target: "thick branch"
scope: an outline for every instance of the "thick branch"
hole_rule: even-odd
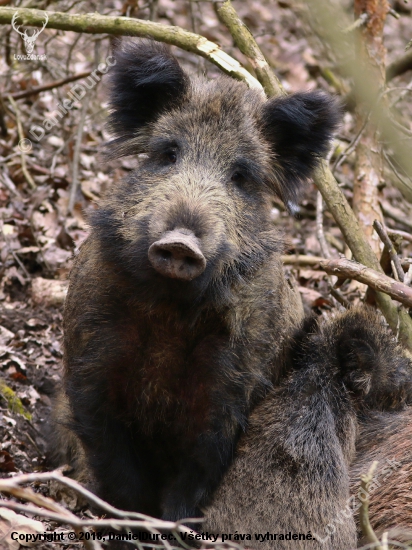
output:
[[[254,70],[259,81],[263,87],[267,96],[286,95],[281,83],[268,64],[253,36],[246,25],[243,23],[232,6],[230,0],[228,0],[217,10],[219,18],[229,30],[238,48],[249,60]]]
[[[145,37],[177,46],[185,50],[201,56],[218,66],[225,73],[239,80],[245,81],[250,88],[262,89],[258,81],[237,61],[221,50],[219,46],[203,37],[175,26],[164,25],[149,21],[123,17],[113,17],[96,14],[72,14],[48,11],[48,21],[47,28],[93,34],[107,33],[111,35],[123,35]],[[16,11],[20,20],[26,25],[41,27],[44,21],[44,12],[40,10],[20,8],[14,8],[2,7],[0,11],[0,24],[10,24],[13,16]]]
[[[408,307],[412,307],[412,288],[370,268],[358,263],[342,258],[343,259],[324,260],[319,262],[321,268],[327,273],[343,277],[354,279],[367,285],[375,290],[383,292],[387,294],[396,300]]]

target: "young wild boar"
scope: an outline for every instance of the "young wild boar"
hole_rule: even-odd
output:
[[[190,79],[165,47],[147,40],[123,44],[117,51],[112,77],[110,126],[116,138],[111,144],[112,155],[147,153],[139,168],[110,192],[98,211],[91,218],[91,234],[82,247],[71,275],[64,317],[65,343],[65,389],[73,418],[72,429],[80,439],[101,495],[116,506],[172,520],[199,516],[232,460],[237,439],[245,429],[249,412],[281,375],[281,361],[275,360],[300,318],[299,303],[284,277],[280,257],[284,241],[270,221],[271,197],[276,194],[292,205],[301,184],[305,183],[327,147],[338,120],[338,109],[330,98],[316,91],[266,101],[259,91],[248,89],[244,84],[225,77],[212,81],[199,78]]]
[[[202,530],[209,532],[234,534],[251,534],[250,540],[242,539],[246,547],[262,550],[280,550],[289,548],[295,550],[349,550],[356,548],[357,534],[355,519],[364,494],[359,495],[360,475],[368,472],[373,460],[380,460],[377,479],[369,488],[373,500],[373,484],[380,488],[383,497],[371,513],[371,523],[378,529],[412,526],[412,518],[409,509],[411,473],[410,459],[411,439],[409,423],[412,418],[411,409],[404,406],[412,399],[411,364],[381,325],[377,314],[364,308],[351,310],[320,326],[307,325],[295,336],[287,362],[291,371],[251,412],[248,429],[238,443],[237,454],[214,495],[212,504],[206,509]],[[390,477],[381,474],[392,463]],[[253,534],[262,534],[258,541]],[[402,454],[399,444],[403,439]]]

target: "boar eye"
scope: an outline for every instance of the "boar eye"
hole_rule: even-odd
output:
[[[236,185],[240,186],[244,183],[245,179],[244,175],[240,172],[239,171],[235,171],[232,175],[231,177],[231,181],[235,183]]]
[[[176,163],[177,159],[177,153],[174,151],[169,151],[166,153],[166,157],[168,161],[172,164]]]

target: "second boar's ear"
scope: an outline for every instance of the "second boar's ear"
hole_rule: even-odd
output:
[[[262,120],[264,136],[270,144],[274,157],[274,165],[278,190],[287,208],[293,213],[296,209],[300,191],[304,184],[312,175],[319,162],[321,157],[326,155],[329,149],[331,139],[338,126],[341,116],[341,109],[336,100],[321,92],[315,92],[298,93],[287,97],[268,100],[263,107]]]
[[[157,118],[162,112],[179,104],[187,91],[189,80],[176,59],[170,52],[167,46],[151,40],[123,41],[116,43],[114,53],[115,63],[109,75],[110,93],[109,105],[112,110],[108,120],[108,130],[118,138],[113,142],[118,144],[135,137],[137,131]]]

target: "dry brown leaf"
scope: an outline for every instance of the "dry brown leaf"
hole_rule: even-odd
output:
[[[20,546],[28,547],[32,547],[42,542],[40,541],[18,541],[12,540],[11,535],[14,531],[20,534],[34,535],[44,533],[46,527],[39,521],[33,520],[5,508],[0,508],[0,548],[3,550],[18,550]]]
[[[46,306],[57,306],[63,304],[67,291],[68,282],[57,280],[47,279],[40,277],[32,279],[31,289],[32,297],[34,303]]]

